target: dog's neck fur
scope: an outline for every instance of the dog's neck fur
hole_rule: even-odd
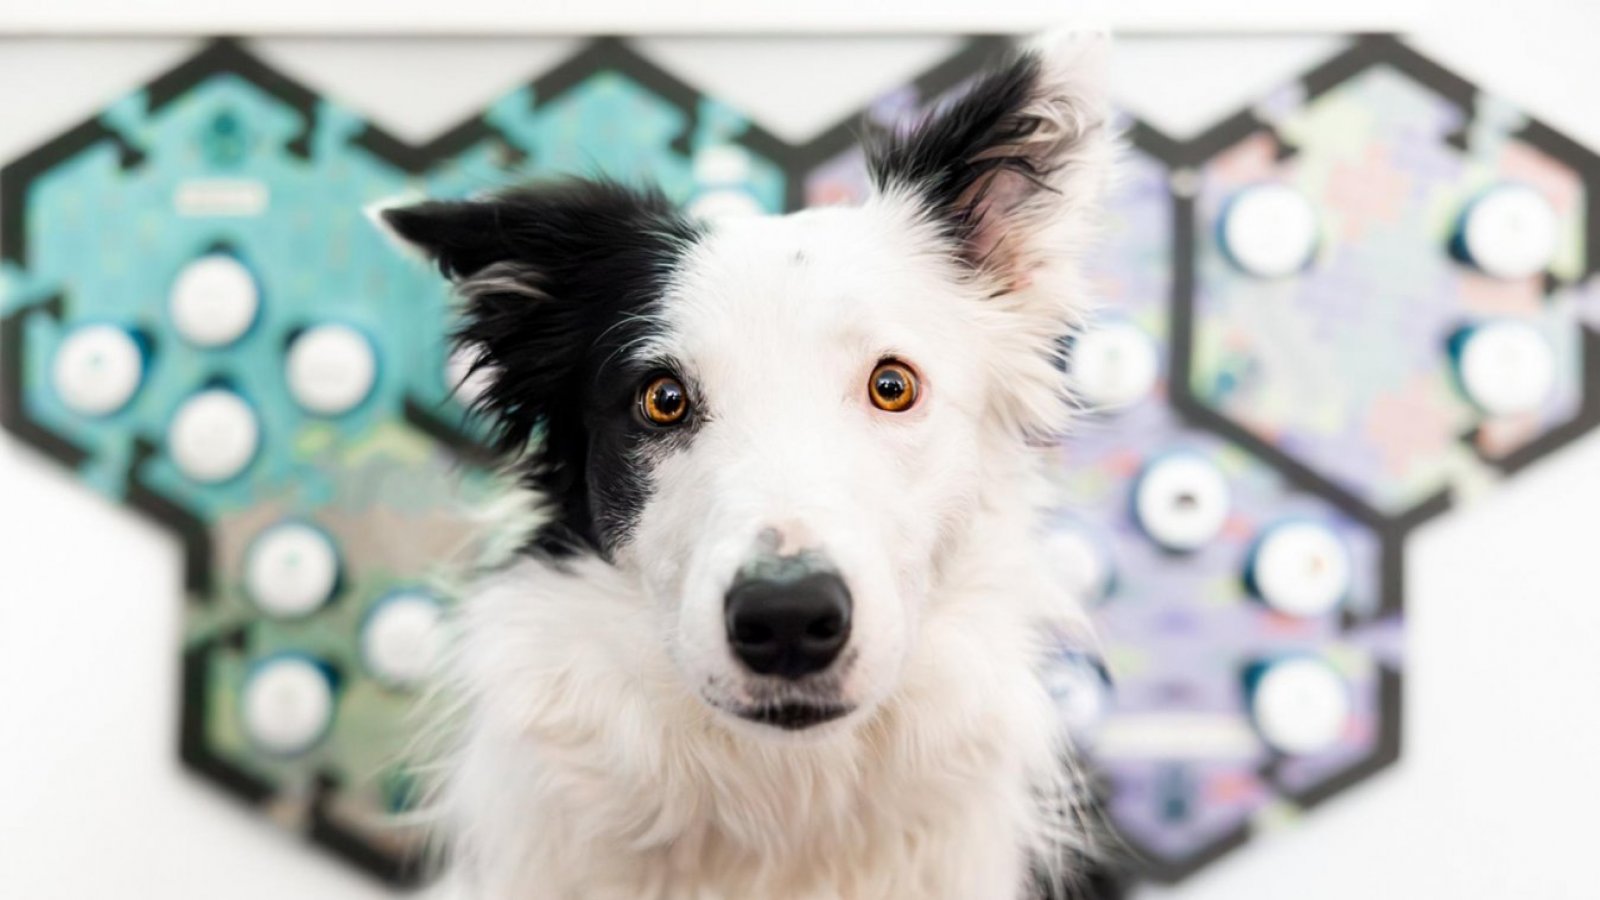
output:
[[[468,600],[457,666],[469,720],[440,805],[459,846],[458,868],[477,896],[526,900],[612,900],[741,898],[871,900],[875,898],[1011,898],[1002,886],[1030,884],[1029,870],[1050,866],[1078,830],[1060,818],[1071,806],[1053,705],[1036,674],[1041,626],[1076,627],[1075,621],[1047,622],[1072,610],[1047,584],[1032,535],[1038,471],[1032,452],[1011,446],[986,454],[986,504],[949,543],[898,692],[855,729],[782,741],[732,730],[688,692],[662,648],[650,605],[629,573],[591,556],[559,564],[521,560]]]

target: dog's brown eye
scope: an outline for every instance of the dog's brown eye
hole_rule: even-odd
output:
[[[908,366],[896,360],[886,360],[878,364],[871,376],[869,383],[869,394],[874,405],[880,409],[891,412],[900,412],[911,408],[917,400],[918,385],[916,376]]]
[[[645,384],[640,396],[640,409],[646,420],[658,426],[668,426],[678,424],[685,416],[689,407],[687,393],[682,383],[672,376],[662,375],[652,379]]]

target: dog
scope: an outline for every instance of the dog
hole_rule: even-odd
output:
[[[472,353],[484,387],[478,402],[539,512],[522,551],[463,598],[448,683],[459,701],[437,805],[466,895],[497,900],[823,900],[1016,900],[1069,880],[1090,839],[1066,735],[1040,673],[1053,640],[1083,628],[1080,604],[1061,586],[1040,543],[1050,442],[1071,416],[1061,348],[1087,305],[1079,261],[1089,248],[1115,147],[1102,77],[1109,39],[1082,33],[1032,45],[908,128],[880,130],[866,142],[874,193],[862,206],[695,221],[654,192],[598,180],[564,180],[462,201],[428,201],[383,212],[388,228],[434,261],[462,299],[458,344]]]

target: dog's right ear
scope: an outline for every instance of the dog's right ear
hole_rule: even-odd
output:
[[[508,203],[496,197],[483,200],[451,201],[429,201],[407,206],[393,206],[377,211],[374,220],[396,242],[419,253],[436,263],[445,276],[455,281],[469,278],[495,263],[511,260],[515,252],[507,229],[515,224],[515,216],[533,213],[532,204]]]
[[[694,231],[661,195],[600,181],[567,180],[460,201],[432,201],[380,210],[376,215],[396,239],[424,254],[455,284],[464,304],[454,339],[471,356],[473,369],[487,374],[477,405],[497,426],[499,443],[507,452],[520,450],[539,426],[546,428],[539,464],[553,473],[573,463],[561,455],[581,442],[580,424],[567,412],[583,395],[585,359],[601,334],[617,320],[658,299],[671,256],[693,241]]]

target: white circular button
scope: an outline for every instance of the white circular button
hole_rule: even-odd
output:
[[[689,204],[688,211],[690,215],[700,219],[714,219],[760,215],[764,211],[758,201],[746,191],[735,189],[719,189],[702,194]]]
[[[1316,210],[1300,191],[1284,184],[1272,183],[1245,188],[1231,198],[1224,209],[1221,236],[1223,244],[1230,258],[1244,271],[1262,278],[1277,278],[1291,275],[1304,269],[1312,259],[1318,243],[1318,224]]]
[[[1055,658],[1048,661],[1044,677],[1046,688],[1055,703],[1058,714],[1074,739],[1085,739],[1106,716],[1110,709],[1112,700],[1111,689],[1103,670],[1088,659],[1076,654],[1061,658]]]
[[[169,300],[169,312],[176,330],[188,342],[201,347],[221,347],[237,341],[256,320],[259,307],[259,292],[255,280],[247,268],[233,257],[223,254],[209,254],[188,264],[179,274],[172,287]]]
[[[335,547],[324,533],[310,525],[292,522],[273,526],[260,535],[248,550],[245,566],[245,584],[250,597],[264,612],[281,617],[302,616],[322,607],[333,595],[339,575],[339,559]]]
[[[377,365],[376,354],[369,340],[354,328],[338,324],[326,324],[309,329],[295,339],[288,352],[287,375],[289,389],[297,404],[310,413],[321,415],[338,415],[353,409],[369,395],[375,383]]]
[[[380,681],[395,687],[411,687],[430,674],[440,652],[442,607],[430,594],[409,591],[383,599],[368,615],[360,636],[361,655],[366,666]]]
[[[249,675],[242,691],[241,713],[244,730],[253,742],[270,753],[287,756],[303,753],[317,745],[327,732],[332,721],[334,709],[333,687],[324,671],[310,660],[292,656],[281,656],[263,662]]]
[[[167,439],[168,452],[176,465],[187,477],[202,483],[214,483],[227,480],[242,471],[255,456],[260,438],[257,417],[250,405],[236,393],[225,389],[208,389],[193,396],[182,404],[169,427]]]
[[[1345,681],[1326,662],[1311,658],[1297,658],[1271,664],[1258,676],[1252,692],[1251,713],[1257,729],[1267,743],[1281,752],[1298,755],[1318,752],[1334,746],[1343,734],[1351,712],[1351,700]]]
[[[1104,545],[1079,526],[1069,524],[1055,527],[1046,536],[1045,547],[1058,578],[1080,602],[1093,603],[1103,600],[1110,588],[1112,569]]]
[[[106,324],[96,324],[77,327],[62,342],[55,354],[51,377],[54,388],[63,403],[74,412],[88,416],[108,415],[121,409],[130,401],[142,382],[144,365],[142,353],[132,336],[122,328]]]
[[[473,367],[477,353],[468,347],[456,347],[447,360],[445,376],[447,388],[460,403],[470,406],[476,403],[488,390],[493,383],[494,371],[488,366]]]
[[[1351,567],[1345,545],[1327,526],[1311,522],[1293,522],[1271,527],[1255,549],[1251,564],[1251,580],[1261,598],[1268,606],[1284,614],[1301,617],[1319,616],[1329,612],[1344,600],[1351,584]]]
[[[1091,409],[1113,409],[1128,405],[1148,395],[1156,384],[1160,366],[1159,353],[1153,340],[1143,331],[1134,325],[1119,322],[1103,324],[1086,330],[1074,341],[1071,353],[1069,378],[1076,396]]]
[[[1559,239],[1559,225],[1556,213],[1545,197],[1531,187],[1517,184],[1504,184],[1490,190],[1468,205],[1461,237],[1465,251],[1473,263],[1485,273],[1500,279],[1520,279],[1541,273],[1550,265],[1555,256]]]
[[[1135,491],[1134,512],[1139,525],[1156,543],[1170,550],[1191,551],[1199,548],[1214,538],[1222,528],[1229,513],[1230,499],[1226,481],[1220,471],[1209,461],[1195,454],[1175,454],[1154,460],[1139,478]]]
[[[698,184],[711,186],[739,185],[749,180],[751,166],[748,153],[738,146],[729,144],[718,144],[705,147],[695,154],[693,163],[694,177]]]
[[[1490,416],[1500,416],[1531,412],[1541,407],[1555,386],[1556,368],[1553,349],[1547,340],[1532,326],[1520,322],[1504,321],[1477,326],[1470,330],[1459,348],[1457,362],[1459,377],[1469,399]]]

